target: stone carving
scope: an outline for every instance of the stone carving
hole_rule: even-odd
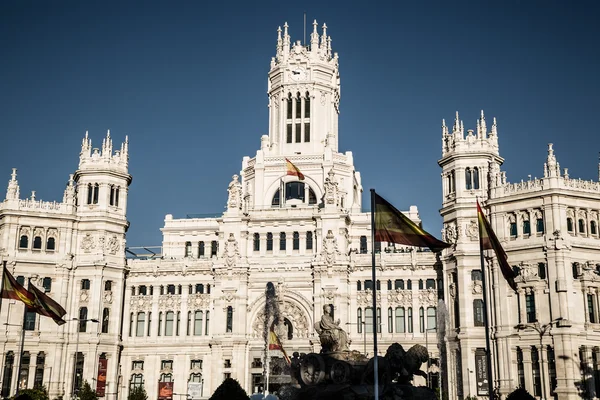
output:
[[[457,242],[458,236],[456,224],[455,222],[451,222],[451,223],[446,224],[443,231],[444,240],[449,243],[451,244],[455,244]]]
[[[110,237],[107,243],[107,248],[108,252],[112,255],[114,255],[118,252],[120,247],[119,244],[118,239],[116,235],[112,235],[114,236]]]
[[[80,302],[83,303],[87,303],[89,299],[89,291],[85,289],[82,289],[80,293]]]
[[[326,96],[325,92],[321,91],[320,102],[323,107],[326,103]]]
[[[167,310],[171,311],[175,310],[179,310],[180,306],[180,296],[168,294],[167,295],[163,295],[159,296],[158,304],[159,308],[159,310]]]
[[[334,170],[330,170],[326,179],[325,177],[324,188],[325,192],[324,197],[324,201],[326,205],[331,205],[338,206],[338,184],[335,180],[335,175],[333,171]]]
[[[210,305],[210,294],[193,294],[189,296],[187,301],[189,310],[202,310],[208,308]]]
[[[112,291],[105,291],[103,296],[104,300],[104,302],[108,304],[112,304],[113,299],[113,295]]]
[[[346,332],[339,326],[341,320],[334,321],[331,315],[332,310],[330,305],[325,305],[323,308],[323,315],[320,322],[315,323],[315,329],[319,335],[323,352],[329,352],[348,351],[348,337]]]
[[[225,264],[230,268],[236,265],[238,259],[239,259],[240,255],[237,241],[233,233],[230,233],[227,241],[225,247],[223,255],[225,260]]]
[[[357,303],[362,306],[368,306],[372,305],[372,290],[368,289],[367,290],[361,291],[357,293]],[[376,301],[379,305],[381,301],[381,291],[377,291],[376,296]]]
[[[29,236],[30,234],[30,228],[26,227],[21,227],[20,230],[20,236]]]
[[[472,285],[472,293],[475,294],[480,294],[483,292],[482,285],[481,281],[474,281]]]
[[[309,322],[303,311],[294,303],[287,301],[279,304],[279,316],[281,319],[288,320],[294,328],[294,338],[309,338]],[[262,338],[264,329],[265,319],[264,313],[259,313],[254,321],[252,326],[253,330],[253,336],[256,338]]]
[[[473,220],[471,220],[467,226],[466,230],[466,234],[468,238],[472,241],[475,241],[479,239],[478,225],[477,221]]]
[[[419,293],[419,303],[422,305],[433,306],[437,306],[438,301],[437,298],[437,291],[434,289],[427,289],[425,290],[420,290]]]
[[[90,235],[92,234],[87,233],[82,239],[81,244],[81,249],[85,252],[89,253],[94,247],[95,249],[95,243],[94,238]]]
[[[331,230],[329,230],[326,236],[323,240],[323,248],[321,254],[326,264],[330,266],[334,263],[336,259],[336,255],[339,255],[340,253],[338,249],[337,240],[333,234]]]
[[[518,266],[519,270],[518,276],[520,277],[520,280],[524,281],[539,280],[538,269],[537,265],[530,263],[521,262]]]
[[[322,288],[323,292],[323,297],[327,300],[331,301],[335,298],[336,294],[336,289],[334,288]]]
[[[150,300],[146,298],[148,297],[146,296],[132,296],[130,299],[130,307],[132,311],[145,310],[151,307]]]
[[[43,237],[43,233],[44,233],[42,228],[36,227],[34,230],[34,237],[40,236],[38,237]]]
[[[555,230],[553,233],[553,237],[548,240],[554,243],[554,249],[557,250],[565,249],[566,250],[570,250],[571,246],[569,242],[563,238],[560,230]]]
[[[225,288],[222,290],[223,294],[221,297],[221,299],[227,303],[231,303],[235,297],[235,292],[238,290],[234,288]]]
[[[581,270],[582,279],[586,280],[595,281],[600,281],[600,276],[598,270],[598,264],[594,261],[588,261],[585,263],[580,264]]]
[[[227,206],[229,210],[241,209],[242,204],[241,200],[242,196],[242,187],[240,183],[238,178],[239,178],[237,174],[232,176],[232,180],[228,187],[228,199]]]
[[[411,306],[412,304],[413,298],[411,290],[406,290],[396,289],[388,292],[388,301],[390,305],[397,306]]]

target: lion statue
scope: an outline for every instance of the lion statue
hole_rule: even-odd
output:
[[[415,374],[426,378],[426,373],[420,370],[421,365],[428,360],[428,350],[423,346],[418,344],[405,351],[400,344],[395,343],[388,347],[384,357],[378,356],[378,372],[380,384],[389,384],[395,381],[400,384],[410,384]],[[374,380],[374,358],[369,360],[362,377],[362,383],[372,384]]]

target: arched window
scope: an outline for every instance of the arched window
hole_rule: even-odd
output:
[[[407,311],[408,315],[408,333],[413,333],[413,312],[412,307],[409,307]]]
[[[190,243],[189,241],[185,243],[185,257],[191,257],[192,252],[192,248],[191,241]]]
[[[293,250],[299,250],[300,245],[299,234],[298,232],[293,232]]]
[[[176,315],[175,328],[175,335],[178,336],[179,336],[180,332],[181,312],[179,310]]]
[[[475,189],[479,189],[479,171],[478,167],[474,167],[473,170],[473,188]]]
[[[211,241],[211,257],[216,257],[218,252],[218,241]]]
[[[360,239],[360,254],[367,254],[368,250],[367,241],[367,237],[365,236],[361,236]]]
[[[308,250],[312,250],[313,246],[313,235],[311,231],[307,231],[309,232],[306,232],[306,249]]]
[[[233,310],[232,306],[228,306],[227,309],[226,329],[227,334],[232,332],[233,322]]]
[[[198,241],[198,258],[203,257],[204,257],[205,253],[205,245],[204,241],[200,241],[199,243]]]
[[[140,285],[138,288],[138,295],[146,295],[147,293],[147,287],[144,285]]]
[[[94,204],[98,204],[99,192],[99,185],[100,184],[96,183],[93,188],[93,198],[92,203]]]
[[[315,193],[312,188],[309,188],[309,205],[313,205],[317,204],[317,198]]]
[[[162,328],[163,312],[159,312],[158,317],[158,323],[157,336],[161,336],[162,334]]]
[[[374,318],[373,311],[372,307],[368,307],[366,308],[365,309],[365,325],[366,333],[373,333],[373,324]]]
[[[103,311],[102,320],[102,324],[101,329],[102,333],[108,333],[109,325],[109,318],[110,312],[109,308],[104,308]]]
[[[90,182],[87,187],[87,204],[92,204],[93,198],[93,186]]]
[[[24,235],[23,234],[20,238],[19,243],[19,248],[23,249],[27,249],[28,247],[28,236]]]
[[[201,383],[202,381],[202,374],[198,373],[194,373],[190,374],[189,382],[196,383]]]
[[[393,281],[389,280],[387,282],[387,290],[389,290],[389,291],[393,290],[393,287],[392,282]]]
[[[253,238],[253,250],[256,251],[260,251],[260,234],[258,233],[254,233]]]
[[[597,233],[597,226],[596,221],[591,221],[590,224],[590,232],[592,235],[596,235]]]
[[[175,285],[171,284],[169,285],[167,285],[167,294],[169,294],[174,295],[175,293]]]
[[[289,120],[290,119],[292,119],[292,97],[291,93],[288,93],[288,97],[286,102],[287,108],[286,112],[287,116],[285,117]]]
[[[35,236],[33,242],[33,249],[41,249],[42,247],[42,238],[39,236]]]
[[[526,236],[530,236],[531,234],[531,230],[530,221],[528,220],[524,220],[523,223],[523,234]]]
[[[301,96],[299,92],[297,92],[296,97],[296,108],[295,117],[296,119],[300,119],[302,117],[301,108]]]
[[[144,336],[145,328],[145,313],[143,312],[138,312],[137,315],[136,336],[140,337]]]
[[[388,309],[388,333],[393,333],[393,327],[394,323],[393,314],[393,310],[390,306]]]
[[[305,95],[304,104],[305,108],[304,117],[306,118],[310,118],[310,95],[308,91],[307,91]]]
[[[428,307],[427,310],[427,329],[430,330],[437,330],[437,316],[436,307]]]
[[[466,189],[468,190],[472,189],[472,173],[470,168],[466,168],[465,173]]]
[[[87,307],[81,307],[79,310],[79,322],[78,320],[79,326],[79,332],[86,332],[87,325],[88,319],[87,321],[88,315],[88,311]]]
[[[362,333],[363,331],[362,308],[358,308],[357,311],[357,333]],[[359,283],[360,285],[360,280]]]
[[[538,234],[542,234],[544,231],[544,222],[543,218],[537,218],[536,221],[536,231]]]
[[[204,285],[200,283],[195,285],[195,293],[198,294],[203,294],[204,292]]]
[[[210,312],[208,311],[206,311],[205,328],[204,333],[205,331],[205,336],[208,336],[209,334],[209,320]]]
[[[47,240],[46,250],[49,251],[54,251],[55,249],[55,238],[53,237],[49,237]]]
[[[278,188],[272,199],[271,205],[274,206],[280,206],[281,204],[281,198],[280,191]]]
[[[165,317],[165,336],[173,336],[174,313],[173,311],[167,311]]]
[[[203,312],[201,311],[195,311],[194,316],[194,335],[197,336],[201,336],[202,334],[203,320]]]
[[[474,326],[483,326],[485,325],[484,314],[484,305],[483,300],[479,299],[475,299],[473,302],[474,324]]]
[[[279,237],[280,251],[285,251],[286,249],[286,233],[281,231]]]
[[[420,331],[421,333],[425,332],[425,326],[424,313],[424,309],[425,308],[421,307],[419,309],[419,323]]]
[[[579,231],[579,233],[585,233],[585,221],[583,219],[579,219],[578,221],[579,227],[578,225]],[[35,247],[35,239],[34,241],[34,249]],[[41,244],[40,245],[41,247]]]
[[[419,287],[418,285],[419,290],[423,290],[424,286],[423,284],[423,280],[421,278],[419,281]]]
[[[395,311],[396,327],[396,333],[405,333],[405,311],[404,307],[397,307]]]
[[[407,290],[412,290],[412,282],[409,278],[409,280],[407,280],[407,284],[406,286]]]
[[[147,331],[146,335],[149,337],[150,337],[151,333],[152,314],[152,313],[153,312],[148,312],[148,316]]]
[[[129,333],[130,338],[133,334],[133,329],[134,317],[134,313],[130,313],[130,317],[129,332]]]
[[[143,374],[133,374],[131,377],[130,384],[129,388],[130,392],[138,388],[143,388],[144,384],[143,378]]]
[[[267,233],[266,246],[266,250],[268,251],[272,251],[273,249],[273,236],[271,232],[269,232]]]
[[[567,231],[569,232],[573,232],[573,222],[572,218],[568,217],[570,218],[567,218]]]

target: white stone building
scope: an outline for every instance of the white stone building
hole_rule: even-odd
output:
[[[559,169],[551,147],[542,178],[510,185],[502,172],[495,121],[488,133],[483,113],[477,131],[466,135],[458,115],[452,132],[443,126],[442,176],[444,239],[454,244],[438,257],[430,252],[386,243],[375,244],[379,293],[375,313],[372,309],[370,213],[362,211],[362,182],[351,152],[338,152],[338,121],[340,90],[338,58],[324,24],[320,36],[315,21],[309,44],[292,43],[286,26],[278,33],[277,50],[268,75],[269,134],[262,136],[257,154],[243,159],[240,171],[228,185],[227,211],[213,218],[165,218],[161,250],[150,256],[125,259],[126,206],[129,183],[127,139],[116,153],[108,134],[100,150],[92,148],[87,133],[82,145],[79,168],[69,181],[61,203],[21,199],[14,170],[4,202],[0,203],[0,252],[11,273],[43,288],[67,309],[67,324],[59,327],[49,319],[23,313],[23,305],[4,299],[0,313],[5,333],[0,361],[2,396],[14,394],[17,386],[30,387],[39,382],[47,386],[52,397],[72,397],[75,376],[96,386],[100,365],[106,365],[105,399],[125,399],[131,387],[143,384],[151,399],[159,398],[159,386],[171,386],[174,399],[196,390],[194,398],[208,398],[226,376],[234,377],[249,394],[263,387],[265,289],[270,281],[274,285],[281,319],[267,322],[278,332],[288,353],[320,351],[319,339],[313,328],[325,304],[333,304],[335,316],[352,339],[351,349],[372,354],[372,321],[379,319],[378,341],[381,354],[394,341],[408,348],[417,343],[427,346],[435,359],[439,359],[438,335],[445,333],[449,374],[445,386],[451,399],[477,394],[484,341],[481,275],[475,201],[478,196],[492,218],[492,225],[507,251],[511,265],[519,266],[519,295],[512,293],[492,263],[491,333],[497,383],[503,395],[522,385],[539,394],[552,389],[560,399],[578,398],[578,387],[598,394],[598,290],[600,184],[571,179]],[[448,324],[438,324],[439,302],[447,293]],[[305,179],[287,175],[286,158],[299,168]],[[271,391],[286,380],[277,370],[271,377]],[[418,208],[412,206],[406,214],[419,224]],[[432,365],[432,386],[437,386],[437,366]],[[26,355],[19,365],[20,345]],[[282,356],[274,352],[274,366]]]
[[[570,178],[567,169],[561,171],[551,143],[541,177],[510,184],[500,166],[504,161],[499,152],[496,119],[488,132],[483,111],[475,131],[469,130],[466,136],[457,112],[452,132],[443,123],[442,132],[442,156],[443,202],[441,212],[443,218],[445,239],[454,244],[443,256],[450,323],[447,330],[449,381],[457,383],[449,387],[451,399],[481,394],[482,372],[485,344],[481,263],[478,236],[476,198],[480,199],[491,221],[492,226],[508,256],[508,260],[517,273],[518,294],[509,288],[495,261],[491,262],[491,274],[487,274],[488,287],[492,288],[490,319],[495,386],[503,396],[521,385],[537,397],[565,399],[600,398],[600,328],[598,299],[600,284],[600,238],[599,233],[600,183]]]

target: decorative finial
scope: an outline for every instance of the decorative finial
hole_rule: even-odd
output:
[[[281,33],[282,31],[281,26],[278,26],[277,33],[278,31],[278,40],[281,40]]]
[[[107,132],[107,138],[110,138],[110,129],[108,129]]]
[[[288,25],[286,21],[284,24],[284,36],[288,36]]]
[[[316,18],[313,22],[313,33],[317,33],[317,29],[318,25]]]
[[[36,200],[35,193],[36,193],[35,190],[32,190],[31,196],[31,200],[34,201]]]
[[[15,182],[16,181],[17,173],[17,168],[12,168],[11,181]]]
[[[453,132],[458,132],[460,129],[460,124],[459,113],[460,112],[456,111],[454,124],[453,127]]]

